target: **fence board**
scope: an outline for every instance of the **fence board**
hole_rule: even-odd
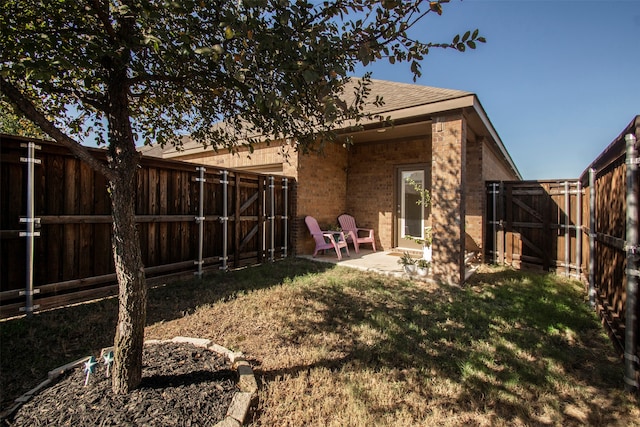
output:
[[[582,214],[578,208],[578,184],[576,180],[570,181],[531,181],[487,182],[487,205],[490,209],[491,221],[496,223],[495,231],[491,223],[486,228],[489,237],[486,244],[488,258],[519,268],[525,268],[544,271],[553,271],[577,278],[581,273],[581,266],[575,263],[577,252],[577,239],[582,238],[577,231],[578,215]]]
[[[640,201],[640,173],[628,171],[629,165],[637,165],[638,137],[640,133],[640,115],[592,162],[579,181],[494,182],[487,184],[487,256],[497,262],[509,264],[517,268],[534,268],[579,278],[588,284],[589,299],[600,315],[611,337],[621,354],[625,353],[625,387],[636,390],[640,382],[640,371],[637,361],[639,356],[640,322],[637,306],[637,285],[633,285],[634,273],[639,270],[635,244],[629,242],[627,233],[636,234],[637,225],[627,224],[627,219],[637,215],[637,206],[627,207],[627,197]],[[635,136],[627,147],[624,136],[629,134]],[[546,254],[551,254],[553,259],[547,259]],[[542,217],[542,226],[536,223]]]
[[[40,227],[41,237],[35,239],[36,262],[34,288],[44,291],[33,299],[43,307],[112,293],[115,270],[111,253],[111,211],[107,181],[55,143],[37,141],[43,148],[35,153],[42,163],[36,167],[35,214],[41,219]],[[223,212],[221,169],[206,167],[204,194],[199,194],[197,164],[142,158],[137,181],[136,218],[145,268],[150,278],[156,275],[174,275],[197,270],[196,259],[198,255],[198,226],[196,221],[200,197],[204,204],[203,245],[203,271],[220,268],[223,252],[221,219]],[[24,239],[17,236],[25,227],[18,218],[26,213],[26,167],[19,160],[26,150],[19,145],[28,139],[2,136],[0,181],[2,209],[0,228],[0,316],[17,315],[21,301],[15,301],[12,291],[24,289],[26,277],[26,247]],[[269,247],[265,201],[268,176],[254,173],[229,171],[229,185],[227,195],[229,230],[227,241],[228,266],[232,268],[262,262]],[[277,254],[282,254],[284,228],[276,227]],[[102,150],[93,150],[94,154],[103,161],[107,158]],[[70,289],[51,286],[59,283],[73,284]],[[104,277],[111,278],[105,282],[91,280]],[[275,211],[281,217],[284,211]],[[281,203],[277,208],[285,209]]]

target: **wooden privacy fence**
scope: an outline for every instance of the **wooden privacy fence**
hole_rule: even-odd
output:
[[[111,210],[106,180],[57,144],[2,135],[1,145],[0,188],[2,214],[0,228],[0,318],[116,294],[117,288],[111,245]],[[150,278],[194,272],[199,274],[208,269],[228,269],[288,256],[290,229],[289,217],[294,199],[289,194],[294,183],[290,178],[221,169],[189,163],[161,160],[142,157],[137,182],[136,217],[146,274]],[[105,160],[104,150],[92,150],[95,156]],[[32,253],[33,270],[28,263]],[[29,179],[29,168],[34,175]]]
[[[580,278],[582,273],[582,236],[581,229],[583,222],[581,207],[582,192],[578,180],[566,181],[525,181],[487,182],[487,237],[486,254],[495,263],[507,264],[518,268],[557,272],[564,275]]]
[[[640,275],[640,247],[638,241],[638,204],[640,200],[640,183],[638,147],[638,137],[640,133],[640,116],[637,116],[625,129],[585,171],[578,180],[566,181],[489,182],[487,186],[486,257],[497,263],[505,263],[518,268],[532,268],[578,278],[587,283],[590,303],[596,308],[625,361],[625,387],[630,390],[639,389],[640,375],[638,282]]]

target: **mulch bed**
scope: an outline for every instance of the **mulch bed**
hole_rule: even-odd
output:
[[[58,381],[40,391],[28,402],[23,405],[9,418],[2,422],[8,426],[124,426],[211,426],[224,419],[237,388],[237,375],[230,364],[223,356],[209,350],[186,343],[163,342],[145,345],[143,356],[143,378],[140,387],[127,395],[117,396],[111,392],[111,378],[106,377],[106,367],[99,358],[96,373],[90,376],[88,386],[84,386],[86,376],[83,364],[60,377]]]

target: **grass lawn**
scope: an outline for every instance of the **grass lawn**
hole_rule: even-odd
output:
[[[252,426],[320,426],[543,425],[640,425],[639,397],[623,392],[623,365],[586,301],[583,285],[551,275],[526,274],[499,268],[484,267],[462,288],[424,284],[303,260],[293,259],[157,288],[150,291],[147,339],[171,338],[178,335],[208,338],[230,349],[244,352],[254,367],[260,387],[257,406],[249,418]],[[50,369],[112,344],[117,305],[114,299],[36,315],[32,320],[20,319],[0,323],[0,371],[3,408],[8,400],[39,383]]]

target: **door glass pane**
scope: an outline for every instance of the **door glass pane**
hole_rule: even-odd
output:
[[[419,192],[407,180],[412,180],[422,188],[424,188],[424,171],[420,170],[416,171],[402,171],[402,220],[403,224],[402,231],[402,237],[408,236],[423,238],[423,224],[424,208],[417,203],[420,197]]]

